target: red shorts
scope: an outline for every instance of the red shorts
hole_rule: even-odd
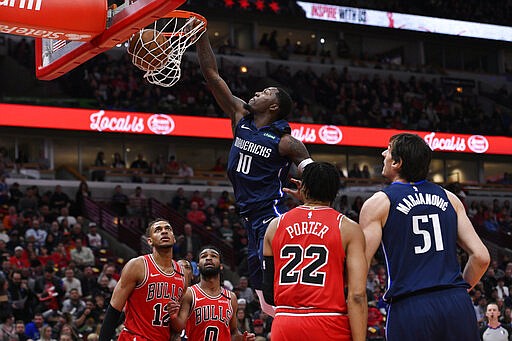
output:
[[[288,316],[290,315],[277,314],[272,324],[271,335],[272,341],[308,341],[312,340],[331,341],[352,341],[348,316],[344,315],[325,316],[311,315],[298,315]]]

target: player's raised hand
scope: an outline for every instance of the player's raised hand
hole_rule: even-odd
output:
[[[302,181],[298,179],[292,178],[289,180],[294,184],[296,185],[297,189],[285,188],[283,188],[283,191],[298,200],[303,201],[299,190],[302,184]]]

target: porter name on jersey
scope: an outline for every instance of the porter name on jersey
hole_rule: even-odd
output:
[[[286,227],[286,231],[288,232],[291,239],[292,239],[301,235],[312,234],[317,236],[323,239],[324,235],[329,229],[329,227],[320,222],[308,221],[304,221],[299,223],[295,223]]]

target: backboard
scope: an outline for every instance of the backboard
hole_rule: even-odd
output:
[[[106,18],[103,30],[90,38],[82,36],[79,32],[74,35],[68,35],[66,39],[52,39],[44,37],[36,37],[35,45],[36,77],[42,80],[51,80],[57,78],[97,55],[114,47],[128,40],[134,33],[158,20],[183,4],[187,0],[126,0],[126,3],[116,8],[107,9],[106,0],[97,0],[103,1],[106,14]],[[82,13],[82,17],[87,18],[88,13]],[[61,15],[65,15],[65,11],[60,11]],[[58,27],[59,21],[54,25]]]

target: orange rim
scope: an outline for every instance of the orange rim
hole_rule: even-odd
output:
[[[205,17],[199,14],[193,12],[181,10],[175,10],[171,12],[164,16],[164,18],[171,18],[175,17],[180,18],[187,18],[194,17],[202,21],[207,25],[207,21]]]

